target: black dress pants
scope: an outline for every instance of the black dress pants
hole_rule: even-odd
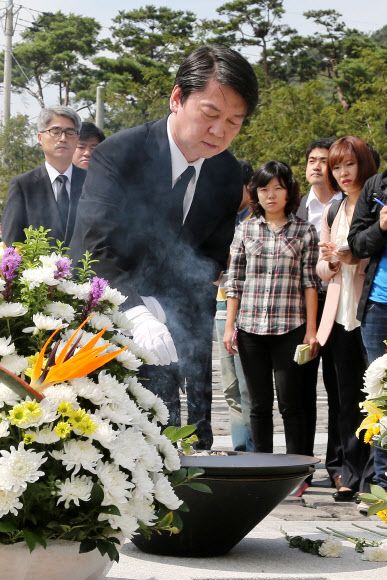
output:
[[[294,356],[297,345],[302,343],[305,335],[305,324],[283,335],[258,335],[239,330],[238,337],[238,348],[251,402],[251,427],[255,452],[273,453],[273,404],[274,400],[273,379],[273,371],[279,410],[283,420],[285,433],[287,453],[303,454],[304,448],[304,431],[303,420],[304,416],[300,386],[300,366],[294,362]]]
[[[318,396],[316,392],[320,360],[322,360],[323,382],[327,393],[328,405],[328,436],[325,465],[332,483],[335,477],[341,474],[342,452],[339,425],[339,400],[337,379],[332,350],[332,337],[330,336],[326,344],[320,348],[318,356],[314,359],[301,367],[302,378],[301,385],[305,417],[304,421],[305,429],[305,442],[304,455],[314,456],[314,441],[316,428],[317,410],[316,404]],[[325,303],[326,293],[321,291],[318,295],[318,302],[317,325],[319,325]],[[311,482],[312,476],[306,479],[307,484]]]
[[[339,424],[341,443],[343,453],[342,474],[342,485],[357,491],[366,491],[367,483],[371,480],[373,473],[373,466],[367,463],[371,449],[370,445],[365,444],[362,437],[358,438],[354,435],[364,417],[359,408],[359,403],[365,399],[364,393],[362,393],[364,373],[367,367],[367,360],[366,353],[361,336],[360,327],[347,332],[342,325],[335,322],[331,334],[333,348],[332,351],[337,375],[339,400]]]

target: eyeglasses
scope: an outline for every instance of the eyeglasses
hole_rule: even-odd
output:
[[[42,133],[48,132],[51,137],[55,138],[59,138],[61,137],[64,132],[66,136],[66,137],[70,139],[74,138],[80,134],[77,130],[71,128],[63,129],[59,128],[61,127],[52,127],[52,128],[45,130],[39,132]]]

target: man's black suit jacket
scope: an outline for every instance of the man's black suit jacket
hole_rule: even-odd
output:
[[[242,198],[242,179],[240,165],[228,150],[203,162],[192,204],[183,227],[176,228],[171,220],[170,204],[172,175],[171,157],[167,134],[167,116],[161,120],[119,132],[100,144],[93,153],[79,205],[71,247],[74,264],[88,249],[98,261],[94,269],[129,298],[123,306],[127,309],[142,303],[139,295],[152,295],[160,298],[163,306],[186,300],[192,310],[204,303],[202,298],[215,296],[214,282],[226,265],[235,225],[235,217]]]
[[[50,229],[49,237],[63,241],[67,247],[72,237],[78,204],[86,174],[85,170],[73,166],[71,182],[70,204],[67,227],[63,225],[48,173],[44,164],[39,167],[24,174],[14,177],[10,180],[9,189],[2,217],[2,237],[7,246],[11,246],[13,242],[21,242],[25,241],[24,229],[31,225],[35,228],[42,226],[46,229]]]

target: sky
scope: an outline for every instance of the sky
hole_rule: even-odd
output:
[[[166,6],[175,10],[191,10],[200,18],[214,18],[218,16],[216,9],[227,0],[198,0],[194,2],[186,0],[110,0],[106,3],[99,0],[65,0],[13,0],[15,9],[21,6],[18,16],[18,20],[14,40],[17,41],[18,32],[26,27],[33,19],[37,19],[41,11],[54,12],[61,10],[65,13],[72,13],[80,15],[94,17],[103,27],[101,36],[108,36],[112,20],[120,10],[128,11],[149,4],[157,6]],[[314,25],[303,16],[303,12],[310,10],[327,9],[332,8],[343,15],[343,19],[348,27],[355,28],[368,33],[381,28],[387,23],[387,0],[370,0],[363,2],[356,2],[352,0],[284,0],[285,15],[282,22],[296,29],[302,34],[312,34],[315,30]],[[39,109],[32,98],[13,95],[11,103],[11,114],[23,113],[33,117],[38,113]],[[0,36],[0,46],[4,47],[4,16],[1,21]],[[0,0],[0,18],[4,13],[4,9],[7,4],[6,0]],[[2,111],[3,98],[0,86],[0,114]]]

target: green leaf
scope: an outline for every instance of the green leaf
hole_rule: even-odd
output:
[[[180,505],[178,509],[183,512],[190,512],[189,507],[186,502],[182,502],[184,503]]]
[[[174,442],[178,441],[179,439],[183,439],[190,436],[196,431],[196,427],[191,425],[187,425],[183,427],[178,429],[177,430],[171,441]]]
[[[120,516],[121,514],[117,506],[113,505],[109,505],[111,506],[104,507],[99,510],[100,512],[100,513],[113,515]]]
[[[158,523],[158,527],[167,527],[171,525],[173,520],[173,514],[172,512],[168,512],[164,518]]]
[[[375,503],[369,507],[367,514],[368,516],[373,515],[375,515],[377,512],[382,511],[387,509],[387,501],[379,503]]]
[[[97,540],[96,542],[96,546],[100,553],[102,557],[107,553],[109,545],[106,541],[101,540]]]
[[[379,498],[378,498],[374,495],[366,493],[362,493],[361,496],[361,501],[368,504],[373,504],[378,501]]]
[[[204,469],[195,467],[189,467],[188,472],[188,478],[190,479],[198,477],[201,475],[202,475],[205,473]]]
[[[387,493],[381,486],[377,485],[370,485],[370,489],[372,494],[376,496],[378,499],[387,500]]]
[[[204,493],[212,493],[212,491],[210,487],[205,484],[196,482],[192,482],[194,483],[190,483],[184,484],[191,488]]]
[[[47,546],[46,542],[43,536],[43,535],[37,533],[27,529],[23,529],[23,535],[26,542],[29,548],[30,552],[31,552],[35,549],[36,545],[36,543],[38,543],[44,547],[42,548],[46,548]]]
[[[187,471],[185,468],[181,468],[181,469],[174,471],[171,474],[172,482],[175,486],[176,485],[182,482],[187,476]]]
[[[182,450],[188,455],[190,455],[191,451],[191,448],[189,443],[185,441],[181,441],[180,445],[181,445]]]
[[[118,564],[119,558],[119,553],[115,546],[112,544],[108,544],[107,549],[107,553],[111,561],[116,561]]]
[[[17,529],[18,529],[16,525],[10,522],[1,522],[0,520],[0,532],[7,533],[11,533],[17,531]]]
[[[40,402],[45,396],[38,392],[22,379],[5,368],[0,365],[0,381],[18,395],[24,399],[28,396],[32,399]]]
[[[180,515],[175,511],[173,514],[173,526],[178,528],[181,531],[183,528],[183,522]]]
[[[162,433],[164,435],[168,438],[171,439],[171,438],[176,432],[178,428],[175,426],[170,426],[166,428]]]
[[[85,553],[93,551],[95,548],[96,550],[96,541],[88,539],[86,539],[82,541],[80,545],[79,553]]]
[[[102,502],[104,498],[104,494],[103,490],[99,484],[95,483],[94,483],[91,494],[91,503],[95,505],[101,505]]]

